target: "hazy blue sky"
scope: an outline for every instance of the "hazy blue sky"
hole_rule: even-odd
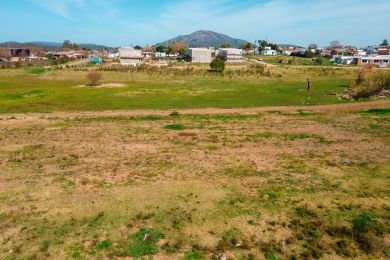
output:
[[[0,41],[52,41],[61,42],[65,39],[80,43],[97,43],[116,46],[153,44],[181,34],[187,34],[200,29],[209,29],[247,40],[264,39],[279,43],[293,43],[305,46],[312,42],[324,46],[333,40],[339,40],[344,44],[363,46],[380,43],[384,38],[390,38],[390,0],[158,0],[13,0],[1,0],[0,7],[1,13]]]

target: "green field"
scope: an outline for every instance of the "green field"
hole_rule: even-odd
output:
[[[112,110],[203,108],[212,107],[223,108],[269,106],[282,105],[312,105],[337,103],[341,102],[334,94],[342,93],[350,83],[356,71],[348,69],[326,68],[322,67],[314,68],[272,67],[263,72],[256,73],[256,69],[244,64],[243,66],[230,66],[222,76],[207,71],[207,66],[195,66],[188,68],[150,70],[134,70],[126,72],[103,72],[103,84],[122,83],[125,87],[115,88],[105,88],[77,87],[87,84],[85,71],[60,70],[43,71],[39,69],[0,70],[0,113],[35,112],[68,111],[89,111]],[[306,91],[306,78],[310,78],[314,87],[310,92]]]

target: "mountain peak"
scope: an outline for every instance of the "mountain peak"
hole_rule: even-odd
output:
[[[223,34],[208,30],[199,30],[187,35],[182,35],[166,41],[159,43],[166,46],[173,42],[182,42],[186,43],[190,47],[213,47],[218,48],[224,44],[228,44],[234,47],[239,47],[243,44],[248,43],[247,41],[233,38],[224,34]]]

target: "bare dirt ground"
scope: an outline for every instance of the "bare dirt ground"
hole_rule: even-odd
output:
[[[168,116],[172,111],[122,111],[0,115],[0,259],[84,259],[149,256],[154,255],[155,259],[265,259],[309,259],[313,258],[336,259],[346,258],[385,259],[389,252],[390,197],[389,193],[390,163],[390,114],[378,112],[362,113],[363,109],[390,108],[390,101],[385,101],[309,107],[271,107],[240,109],[213,109],[179,110],[180,116]]]
[[[312,106],[279,106],[265,107],[243,108],[221,109],[217,108],[195,109],[184,109],[174,110],[183,115],[208,115],[231,114],[253,114],[265,112],[271,112],[275,111],[284,112],[304,111],[315,112],[346,111],[361,110],[373,108],[390,108],[390,100],[386,99],[387,100],[380,100],[368,102],[356,102],[341,104],[322,105]],[[114,111],[92,112],[63,112],[41,113],[4,114],[0,114],[0,119],[6,119],[11,117],[15,119],[24,119],[28,120],[42,118],[48,119],[53,118],[64,119],[68,118],[101,117],[114,117],[118,116],[133,117],[141,117],[150,115],[163,116],[169,115],[173,110],[168,111],[166,110],[131,110],[127,111],[119,110]]]

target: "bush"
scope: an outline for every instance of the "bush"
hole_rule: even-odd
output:
[[[100,72],[96,71],[92,71],[88,73],[86,77],[89,81],[89,85],[94,86],[98,85],[99,82],[102,78],[102,74]]]
[[[385,233],[385,229],[383,225],[374,218],[371,214],[367,213],[363,213],[354,217],[352,221],[353,229],[353,234],[356,241],[361,249],[368,253],[371,253],[380,250],[382,246],[382,242],[379,238]]]
[[[214,59],[210,64],[210,67],[213,71],[221,73],[223,73],[225,69],[225,61],[221,60],[223,59],[218,58]]]
[[[356,78],[351,86],[351,90],[355,99],[362,99],[369,98],[376,95],[380,94],[384,90],[390,90],[390,71],[373,71],[371,66],[366,66],[359,70]]]

